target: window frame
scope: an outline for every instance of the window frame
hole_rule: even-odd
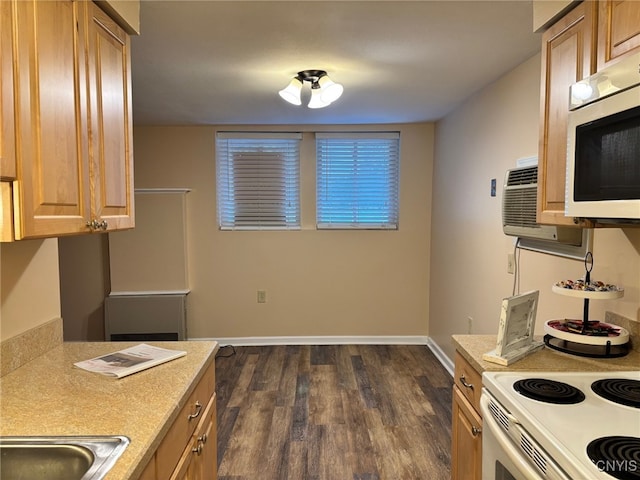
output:
[[[317,132],[316,137],[316,230],[342,229],[385,230],[395,230],[399,229],[400,132]],[[335,205],[331,207],[329,198],[332,194],[328,189],[341,190],[339,185],[328,185],[332,180],[344,175],[351,175],[353,181],[359,177],[370,183],[369,187],[355,192],[351,192],[353,202],[340,213],[338,203],[346,197],[347,193],[335,193]],[[351,143],[353,149],[363,152],[353,158],[354,165],[345,173],[344,169],[348,167],[348,154],[343,152],[335,153],[336,158],[332,160],[327,150],[334,139],[334,149],[346,147]],[[376,204],[363,198],[373,189],[379,196],[381,184],[374,177],[383,174],[387,200],[388,205]],[[368,173],[364,170],[354,164],[362,161],[368,155],[378,161],[386,160],[385,173],[378,169]],[[386,150],[387,157],[382,153],[373,151],[370,146],[379,141],[378,149]],[[376,219],[376,209],[380,210],[380,215],[388,217]],[[337,162],[335,166],[327,166],[326,162]],[[365,220],[368,215],[371,220]],[[344,216],[344,221],[338,218]],[[344,192],[345,182],[342,187]]]
[[[216,162],[216,212],[218,228],[222,230],[299,230],[301,226],[300,175],[300,145],[303,135],[299,132],[230,132],[218,131],[216,135],[215,144]],[[244,179],[237,176],[243,170]],[[263,166],[255,162],[266,161]],[[243,209],[244,213],[240,215],[237,211]],[[282,222],[278,221],[277,216],[283,218]],[[274,177],[274,172],[282,174]],[[263,195],[256,193],[262,189]],[[244,154],[244,158],[237,157]]]

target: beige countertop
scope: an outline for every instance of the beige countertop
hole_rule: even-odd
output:
[[[125,435],[131,442],[108,474],[105,480],[121,480],[138,478],[203,373],[206,366],[213,362],[219,344],[213,341],[187,341],[182,342],[148,342],[149,344],[186,351],[186,356],[121,379],[117,379],[86,371],[72,366],[77,362],[126,348],[140,342],[92,342],[64,343],[0,378],[0,436],[60,435]]]
[[[480,373],[487,371],[571,371],[635,371],[640,370],[640,352],[633,350],[624,357],[607,359],[582,357],[568,354],[557,351],[545,346],[540,350],[506,367],[495,363],[484,361],[481,355],[494,349],[496,345],[496,335],[452,335],[452,341],[457,351]]]

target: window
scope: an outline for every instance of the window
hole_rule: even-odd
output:
[[[253,133],[219,132],[216,139],[217,173],[217,206],[218,222],[221,229],[294,229],[300,227],[299,172],[299,144],[302,137],[300,133]]]
[[[353,134],[316,133],[317,164],[317,180],[316,211],[318,228],[397,229],[398,221],[399,138],[399,133],[381,133]]]

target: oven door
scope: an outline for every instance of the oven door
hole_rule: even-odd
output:
[[[494,399],[483,389],[481,400],[481,410],[483,421],[482,480],[571,480],[560,469],[557,465],[544,455],[540,455],[541,451],[537,445],[533,444],[520,424],[507,412],[499,406],[498,402]],[[527,455],[521,446],[522,442],[518,445],[513,438],[527,438],[527,442],[532,448]],[[501,423],[508,423],[509,434],[507,434],[494,415],[501,419]],[[533,456],[535,460],[530,459],[532,449],[534,451]],[[533,461],[539,466],[534,467]],[[489,403],[493,403],[491,409]]]

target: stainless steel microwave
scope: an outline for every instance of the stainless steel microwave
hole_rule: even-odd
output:
[[[565,199],[565,216],[593,219],[601,223],[613,223],[640,224],[640,54],[635,54],[592,76],[571,86],[567,138],[567,163]]]

